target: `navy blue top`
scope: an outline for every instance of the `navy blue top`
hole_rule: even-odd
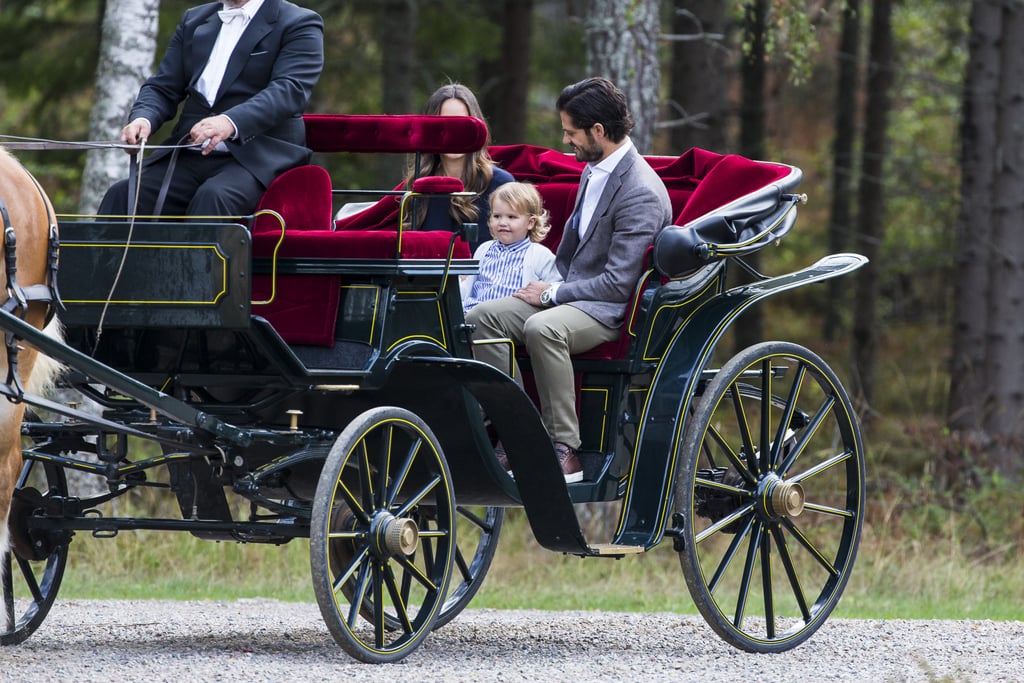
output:
[[[470,249],[473,253],[479,245],[491,239],[488,227],[489,217],[489,198],[494,189],[503,184],[515,180],[507,170],[494,166],[492,177],[489,187],[474,200],[477,211],[477,238],[470,243]],[[450,214],[450,200],[446,197],[434,197],[429,200],[428,207],[421,227],[425,229],[450,229],[454,231],[460,230],[461,226]]]

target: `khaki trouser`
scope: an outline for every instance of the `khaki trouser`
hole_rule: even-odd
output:
[[[535,307],[515,297],[507,297],[478,304],[466,316],[468,322],[476,326],[473,336],[475,341],[508,337],[517,345],[525,346],[529,353],[541,406],[543,423],[553,441],[562,442],[575,449],[580,447],[579,426],[576,411],[575,383],[570,354],[581,353],[619,337],[619,330],[607,327],[572,305],[561,305],[546,309]],[[510,366],[508,344],[478,344],[474,344],[474,357],[506,372]],[[517,363],[513,368],[516,381],[523,386]]]

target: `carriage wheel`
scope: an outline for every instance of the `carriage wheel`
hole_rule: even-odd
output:
[[[707,386],[687,429],[675,493],[680,561],[692,598],[709,625],[730,644],[751,652],[779,652],[797,646],[818,629],[836,605],[852,571],[862,524],[864,496],[864,451],[851,402],[833,371],[817,355],[795,344],[768,341],[746,349],[726,363]]]
[[[435,621],[434,630],[449,623],[468,605],[479,589],[494,557],[505,513],[504,507],[473,507],[457,506],[457,543],[454,560],[454,574],[448,590],[448,594]],[[354,542],[337,542],[330,545],[331,560],[334,566],[344,566],[353,558],[356,551]],[[436,526],[433,510],[425,509],[413,516],[420,529],[430,529]],[[355,517],[350,513],[344,516],[337,516],[333,531],[354,530]],[[362,616],[369,621],[373,619],[372,602],[364,601]],[[401,625],[385,613],[385,627],[390,630],[397,630]],[[351,601],[353,585],[350,581],[341,587]]]
[[[382,406],[362,413],[339,435],[326,459],[313,503],[310,543],[313,586],[321,612],[332,636],[351,656],[366,662],[376,663],[398,661],[413,651],[431,630],[446,599],[455,553],[456,515],[451,477],[438,441],[424,422],[408,410]]]
[[[58,592],[66,564],[71,533],[66,531],[50,532],[29,529],[29,518],[38,510],[44,507],[49,496],[67,496],[67,483],[64,470],[58,466],[28,459],[24,465],[14,490],[8,524],[11,546],[9,551],[0,555],[0,569],[3,573],[3,629],[0,633],[0,645],[15,645],[27,639],[44,620]]]

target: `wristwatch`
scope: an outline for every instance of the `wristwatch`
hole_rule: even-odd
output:
[[[543,307],[549,307],[553,305],[552,298],[553,287],[549,287],[540,293],[540,301]]]

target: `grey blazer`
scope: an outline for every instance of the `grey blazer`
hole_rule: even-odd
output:
[[[670,200],[663,182],[642,156],[633,148],[623,158],[610,175],[582,242],[575,227],[575,213],[580,210],[581,197],[577,195],[577,204],[567,223],[556,253],[556,265],[564,280],[556,292],[557,304],[569,304],[585,312],[609,328],[622,326],[626,306],[632,295],[642,271],[644,254],[658,232],[672,221]],[[583,172],[589,177],[589,168]]]

